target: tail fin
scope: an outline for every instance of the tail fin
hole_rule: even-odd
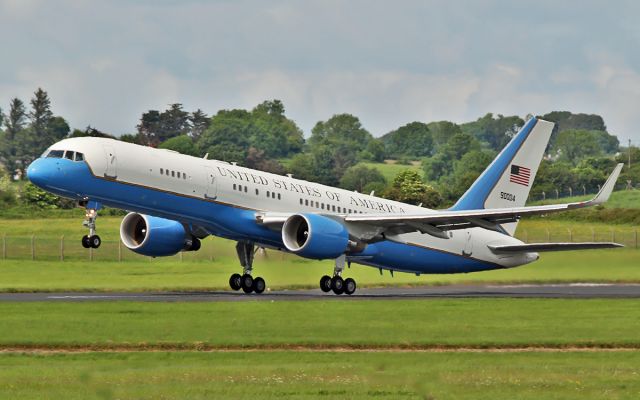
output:
[[[524,206],[549,140],[554,124],[534,117],[528,121],[451,209],[456,210],[466,210],[520,207]],[[515,231],[517,222],[502,225],[504,229],[512,236]]]

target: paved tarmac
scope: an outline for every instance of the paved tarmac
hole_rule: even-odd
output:
[[[332,293],[324,293],[319,290],[289,290],[267,291],[260,295],[229,291],[149,292],[127,293],[128,292],[90,293],[71,292],[67,293],[0,293],[0,301],[27,302],[39,301],[50,302],[140,301],[151,302],[180,302],[249,301],[301,301],[324,300],[380,300],[466,298],[632,298],[640,298],[640,284],[600,284],[576,283],[570,284],[523,285],[462,285],[442,286],[371,288],[361,288],[352,296],[343,295],[337,296]]]

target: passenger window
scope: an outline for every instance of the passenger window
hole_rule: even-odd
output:
[[[175,171],[172,170],[171,172],[171,176],[174,177],[175,177]]]
[[[305,199],[305,206],[308,206],[309,204],[307,199]]]
[[[248,190],[247,186],[244,186],[244,191],[246,194]]]
[[[177,172],[176,175],[177,173],[177,178],[180,178],[181,172]]]
[[[325,208],[325,204],[323,203],[321,203],[321,209],[324,210]]]
[[[298,200],[300,201],[300,205],[304,204],[303,203],[303,199],[301,198]]]
[[[62,158],[64,151],[62,150],[52,150],[47,156],[47,158]]]
[[[258,195],[259,195],[259,190],[257,189],[255,189],[255,194]]]
[[[183,179],[186,180],[187,178],[186,173],[183,173]]]
[[[72,151],[66,151],[64,157],[65,158],[73,161],[74,157],[74,152]]]
[[[270,197],[270,191],[267,191],[266,194],[267,197]]]
[[[271,197],[275,199],[276,195],[275,192],[272,192]]]
[[[162,168],[160,168],[160,173],[161,175],[164,174],[164,169]]]
[[[277,196],[279,201],[280,199],[281,201],[281,195],[279,192]]]
[[[83,153],[76,152],[75,155],[75,161],[84,161],[84,158]]]
[[[318,208],[319,208],[319,203],[317,200],[315,203],[315,207]]]
[[[236,185],[234,182],[233,186],[233,190],[236,190]]]
[[[332,211],[335,212],[336,210],[336,208],[334,204],[332,207]]]

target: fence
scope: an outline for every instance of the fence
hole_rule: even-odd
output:
[[[119,261],[123,262],[141,260],[146,258],[127,249],[119,240],[113,241],[103,240],[101,247],[97,249],[86,249],[82,247],[79,238],[59,237],[21,236],[1,235],[0,240],[0,259],[56,261]],[[607,242],[611,241],[623,244],[629,248],[639,249],[638,227],[627,227],[613,226],[604,229],[599,225],[597,229],[591,228],[544,229],[544,228],[518,230],[516,237],[521,240],[528,243],[545,242]],[[213,260],[218,257],[236,257],[234,242],[218,238],[208,238],[202,241],[202,248],[196,252],[182,252],[172,257],[177,261]],[[283,258],[294,256],[279,252],[276,256],[273,252],[269,252],[275,256]]]

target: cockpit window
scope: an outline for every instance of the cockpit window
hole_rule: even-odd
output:
[[[75,155],[75,161],[84,161],[84,157],[83,153],[76,152]]]
[[[72,151],[66,151],[65,154],[64,158],[66,158],[73,161],[74,159],[74,152]]]
[[[47,158],[62,158],[64,153],[64,151],[62,150],[52,150],[47,154]]]

